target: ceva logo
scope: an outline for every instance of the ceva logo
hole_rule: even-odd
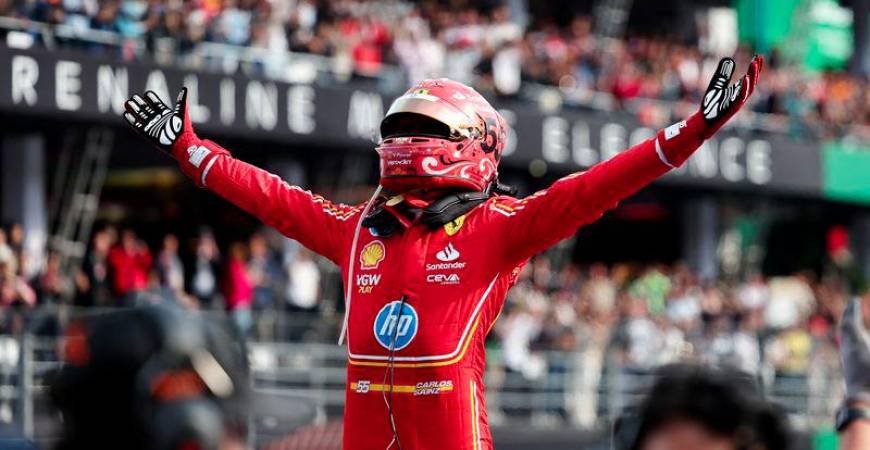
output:
[[[450,262],[455,260],[459,258],[460,254],[458,250],[456,250],[452,243],[448,243],[447,246],[436,254],[436,258],[440,261],[445,262]]]

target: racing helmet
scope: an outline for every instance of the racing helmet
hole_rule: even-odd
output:
[[[380,125],[381,141],[376,150],[380,157],[381,187],[396,193],[423,190],[483,191],[497,178],[497,167],[507,139],[508,126],[503,117],[474,89],[461,83],[444,78],[421,81],[393,102]]]

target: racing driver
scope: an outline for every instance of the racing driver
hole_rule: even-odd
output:
[[[380,126],[380,185],[367,203],[355,206],[333,203],[235,158],[218,144],[197,137],[187,112],[186,89],[182,89],[174,106],[169,106],[151,91],[127,100],[125,120],[153,144],[177,160],[182,171],[201,187],[207,188],[337,264],[345,280],[346,315],[340,343],[346,336],[348,361],[343,446],[345,450],[394,449],[415,450],[483,450],[493,448],[486,412],[483,380],[485,365],[484,340],[498,316],[506,295],[529,258],[601,217],[603,213],[668,171],[679,166],[742,107],[753,92],[763,65],[762,56],[753,57],[746,75],[729,85],[735,64],[732,58],[722,58],[696,113],[586,171],[568,175],[543,190],[519,200],[498,182],[497,169],[509,130],[501,115],[474,89],[449,79],[428,79],[417,84],[393,102]]]

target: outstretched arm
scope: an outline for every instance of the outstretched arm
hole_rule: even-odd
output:
[[[206,187],[288,236],[337,263],[344,257],[345,239],[353,217],[358,217],[359,208],[336,204],[287,183],[275,175],[232,157],[230,152],[210,140],[201,140],[194,131],[187,110],[187,89],[183,88],[173,108],[166,105],[155,93],[148,91],[143,96],[135,95],[125,103],[125,119],[134,129],[158,148],[176,159],[182,171],[199,186]]]
[[[559,180],[550,187],[521,200],[503,197],[489,203],[495,218],[503,223],[500,235],[513,244],[504,246],[505,260],[511,264],[521,261],[571,235],[581,226],[595,221],[621,201],[673,168],[681,166],[701,144],[727,122],[745,103],[755,88],[763,65],[763,57],[755,56],[750,64],[748,72],[737,83],[728,86],[735,66],[732,58],[725,58],[721,60],[697,112],[685,120],[658,131],[655,137],[647,140],[584,172],[575,173]]]

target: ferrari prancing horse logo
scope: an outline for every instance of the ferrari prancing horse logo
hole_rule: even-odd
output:
[[[458,233],[464,224],[465,219],[467,215],[463,215],[458,217],[452,221],[445,224],[444,229],[447,235],[451,237]]]

